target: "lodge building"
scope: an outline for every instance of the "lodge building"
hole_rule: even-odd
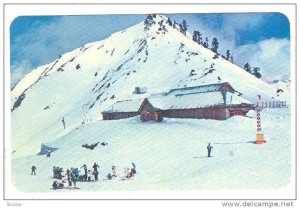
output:
[[[163,117],[172,118],[186,118],[207,119],[224,120],[235,115],[245,115],[249,110],[253,108],[253,104],[240,96],[242,94],[233,89],[231,85],[227,82],[224,83],[221,83],[173,89],[166,93],[158,96],[152,96],[142,99],[136,99],[121,101],[117,102],[104,111],[102,112],[103,120],[111,120],[122,119],[140,115],[141,121],[148,121],[153,120],[158,121],[162,121]]]

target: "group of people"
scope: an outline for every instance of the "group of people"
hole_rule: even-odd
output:
[[[98,168],[100,167],[95,161],[92,167],[92,170],[88,170],[87,164],[82,164],[84,165],[79,168],[73,168],[67,169],[65,176],[63,176],[63,168],[61,168],[57,166],[53,166],[53,178],[59,179],[62,181],[55,180],[52,185],[53,189],[61,189],[65,187],[65,183],[68,183],[68,188],[72,188],[72,185],[75,189],[76,187],[76,181],[85,182],[98,181],[98,177],[99,173]],[[136,173],[136,167],[135,163],[131,163],[131,167],[125,169],[125,175],[124,179],[128,179],[133,178]],[[107,178],[108,180],[112,180],[112,179],[117,177],[116,166],[112,166],[112,168],[111,173],[108,173]],[[213,147],[212,147],[210,143],[209,143],[207,147],[208,153],[208,157],[211,157],[211,151]],[[31,169],[31,175],[36,175],[36,166],[32,166]]]
[[[76,181],[85,182],[98,181],[98,177],[99,173],[98,168],[100,167],[95,161],[92,167],[92,170],[88,170],[87,164],[83,164],[80,168],[73,168],[67,169],[65,176],[62,175],[63,169],[59,167],[54,166],[53,169],[53,177],[57,179],[62,179],[60,182],[56,180],[54,181],[52,185],[53,189],[61,189],[65,187],[64,183],[68,183],[68,187],[72,189],[72,185],[76,188]],[[131,167],[125,169],[125,177],[122,179],[128,179],[133,178],[136,173],[136,167],[135,163],[131,163]],[[108,180],[111,180],[117,177],[116,166],[112,166],[111,173],[110,173],[106,176]],[[207,147],[208,155],[208,157],[211,157],[211,151],[213,148],[211,144],[209,143]],[[35,173],[36,167],[32,165],[32,175],[33,175],[37,174]]]
[[[60,179],[62,179],[64,176],[61,174],[64,172],[62,167],[61,169],[59,166],[53,166],[53,178]]]
[[[68,184],[68,188],[71,189],[72,187],[76,188],[76,182],[79,180],[80,176],[80,172],[78,168],[73,168],[67,169],[66,174],[63,176],[61,173],[63,172],[62,168],[56,167],[54,165],[53,170],[54,177],[53,175],[53,177],[57,179],[61,179],[61,181],[55,180],[52,185],[52,188],[55,189],[61,189],[65,187],[65,184]]]
[[[133,178],[136,173],[136,167],[135,163],[131,163],[131,167],[127,168],[125,168],[124,174],[125,172],[125,177],[122,179],[126,179]],[[110,173],[108,173],[107,178],[109,180],[111,180],[117,177],[116,168],[116,166],[112,166],[112,172]]]
[[[99,168],[100,166],[95,162],[92,166],[92,170],[88,170],[88,165],[84,164],[79,168],[73,168],[67,169],[66,173],[64,176],[62,175],[63,169],[59,167],[54,166],[53,169],[53,177],[57,179],[60,179],[62,181],[55,180],[52,185],[53,190],[54,189],[61,189],[67,186],[70,190],[73,186],[73,188],[76,188],[76,183],[77,181],[82,182],[87,182],[98,181],[99,179]],[[125,172],[125,178],[133,178],[136,173],[136,166],[133,162],[131,168],[127,168]],[[106,176],[108,180],[111,180],[118,177],[117,175],[116,166],[113,165],[110,173]]]

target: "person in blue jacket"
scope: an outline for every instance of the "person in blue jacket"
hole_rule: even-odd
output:
[[[209,143],[207,147],[208,153],[208,157],[212,157],[210,156],[211,152],[212,148],[213,148],[210,143]]]

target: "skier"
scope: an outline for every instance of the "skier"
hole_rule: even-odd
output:
[[[135,163],[132,162],[131,165],[132,163],[132,167],[130,171],[130,177],[134,177],[134,176],[136,173],[136,167]]]
[[[95,161],[94,164],[92,168],[93,168],[93,172],[95,179],[95,181],[98,181],[98,175],[99,173],[97,168],[99,168],[99,164],[98,166],[96,163]]]
[[[77,176],[76,178],[76,174],[75,171],[72,171],[70,175],[71,181],[70,179],[71,183],[71,185],[72,187],[72,183],[73,181],[73,185],[76,190],[76,182],[78,178]],[[69,183],[69,188],[70,186],[70,181]]]
[[[72,189],[72,182],[70,177],[68,180],[68,188],[71,189]]]
[[[55,178],[56,174],[56,168],[57,167],[53,166],[53,178]]]
[[[31,169],[32,170],[31,175],[36,175],[36,172],[35,172],[37,168],[35,167],[37,166],[32,166]]]
[[[116,171],[116,167],[114,166],[112,166],[112,177],[117,177]]]
[[[62,121],[64,128],[65,130],[65,121],[63,116]]]
[[[211,152],[212,147],[213,148],[210,143],[209,143],[207,147],[208,153],[208,157],[212,157],[210,156]]]
[[[66,172],[67,180],[71,179],[70,178],[70,170],[68,168]]]
[[[87,181],[87,165],[85,164],[83,164],[82,168],[84,169],[84,173],[83,177],[84,181]]]
[[[74,168],[73,170],[73,174],[74,173],[76,178],[78,179],[79,175],[79,169],[78,168]]]

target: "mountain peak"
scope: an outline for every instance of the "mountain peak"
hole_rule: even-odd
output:
[[[258,93],[264,101],[277,99],[282,100],[289,100],[286,94],[287,90],[277,95],[275,87],[259,79],[227,60],[219,56],[214,52],[190,38],[184,26],[184,22],[179,24],[162,15],[151,15],[147,16],[145,21],[124,30],[113,34],[106,39],[86,44],[82,47],[64,54],[58,59],[33,71],[21,80],[11,93],[11,105],[15,136],[13,146],[17,148],[32,140],[32,134],[38,142],[48,138],[54,139],[64,133],[69,129],[73,129],[82,124],[101,119],[101,112],[116,102],[128,99],[134,99],[141,95],[133,94],[135,87],[147,88],[146,96],[176,88],[205,85],[227,82],[236,90],[242,94],[245,99],[256,103]],[[16,128],[28,122],[27,118],[32,118],[32,122],[39,124],[39,128],[28,128],[28,132],[19,132]],[[63,117],[67,126],[66,131],[61,131],[62,119]],[[25,143],[18,143],[21,139]]]

